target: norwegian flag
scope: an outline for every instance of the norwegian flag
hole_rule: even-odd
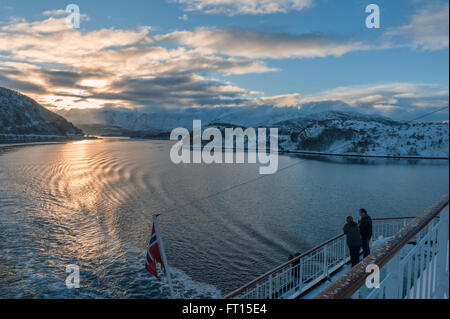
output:
[[[155,230],[155,225],[153,225],[151,239],[150,237],[149,247],[147,252],[146,261],[146,270],[151,274],[157,278],[158,278],[157,263],[159,263],[160,264],[162,269],[164,269],[164,264],[162,260],[157,237]]]

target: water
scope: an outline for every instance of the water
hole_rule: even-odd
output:
[[[144,269],[144,259],[152,223],[152,213],[161,212],[160,221],[178,298],[203,298],[220,297],[287,260],[289,253],[305,251],[339,233],[346,215],[355,215],[359,207],[365,207],[373,217],[411,216],[419,213],[448,190],[448,161],[426,161],[305,158],[280,156],[279,168],[297,164],[291,168],[219,195],[201,201],[197,200],[259,176],[258,165],[174,165],[169,161],[170,141],[101,140],[0,149],[0,298],[168,298],[167,286],[155,280]],[[66,289],[66,265],[77,264],[81,272],[81,289]]]

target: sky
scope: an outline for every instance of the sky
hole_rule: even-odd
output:
[[[264,106],[300,108],[304,105],[344,103],[357,111],[379,114],[405,120],[448,106],[449,94],[449,3],[441,0],[346,0],[342,1],[322,0],[183,0],[74,1],[81,13],[80,29],[67,27],[66,7],[71,2],[51,1],[0,0],[0,86],[22,91],[47,107],[57,109],[114,107],[156,109]],[[376,3],[380,9],[380,28],[366,28],[366,5]],[[448,109],[432,116],[437,120],[448,120]]]

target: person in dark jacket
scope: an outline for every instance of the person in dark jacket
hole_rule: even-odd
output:
[[[354,219],[350,216],[346,216],[346,222],[347,222],[344,226],[343,230],[347,240],[347,244],[350,252],[350,256],[351,262],[353,267],[359,263],[359,255],[362,243],[360,234],[357,223],[352,220]]]
[[[361,218],[359,222],[359,229],[361,237],[363,253],[364,258],[370,255],[370,240],[372,236],[372,220],[365,209],[361,208],[359,211],[359,214]]]

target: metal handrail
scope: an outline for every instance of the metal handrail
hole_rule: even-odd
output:
[[[325,246],[345,236],[343,233],[336,236],[305,252],[291,260],[258,277],[244,286],[230,293],[223,298],[227,299],[231,299],[243,294],[246,291],[257,286],[258,284],[267,280],[273,275],[291,265],[297,263],[301,260],[314,253]],[[373,218],[374,221],[382,221],[405,220],[417,218],[415,217],[407,216],[409,217],[399,217],[377,218]]]
[[[315,247],[287,262],[264,274],[242,287],[236,290],[224,297],[226,299],[234,298],[240,294],[244,291],[253,287],[257,284],[269,278],[270,276],[286,267],[298,262],[302,259],[311,254],[330,243],[344,236],[344,234],[339,234],[341,235],[336,236],[329,240]]]
[[[440,214],[443,209],[449,205],[449,194],[447,193],[419,216],[414,219],[404,227],[396,234],[389,239],[358,264],[316,296],[315,299],[349,299],[365,283],[366,279],[370,274],[366,272],[366,267],[371,264],[377,265],[380,269],[385,265],[406,245],[423,229],[434,219]]]

